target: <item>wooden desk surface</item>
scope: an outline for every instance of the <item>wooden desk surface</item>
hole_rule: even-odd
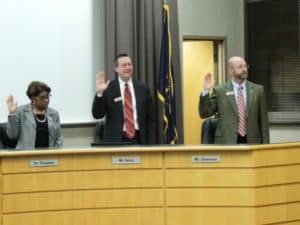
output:
[[[109,152],[167,152],[190,151],[247,151],[268,150],[285,149],[289,149],[300,148],[300,142],[293,143],[270,144],[264,145],[167,145],[145,146],[121,146],[99,147],[95,147],[65,148],[61,149],[39,150],[24,150],[20,151],[12,150],[6,150],[0,151],[0,157],[6,157],[18,155],[18,156],[27,155],[36,155],[59,154],[85,154],[89,152],[96,152],[100,153]]]
[[[1,160],[0,213],[0,225],[40,225],[52,225],[56,224],[69,225],[95,224],[100,225],[203,225],[218,225],[222,224],[235,225],[273,224],[300,225],[300,143],[287,143],[285,144],[220,146],[213,145],[134,147],[119,147],[18,151],[0,151]]]

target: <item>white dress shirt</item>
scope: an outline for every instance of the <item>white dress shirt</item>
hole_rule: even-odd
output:
[[[236,101],[237,103],[238,91],[238,87],[241,86],[244,88],[242,89],[244,100],[245,106],[247,106],[247,97],[246,92],[247,94],[246,90],[247,92],[246,87],[246,80],[240,85],[232,80],[233,89]]]

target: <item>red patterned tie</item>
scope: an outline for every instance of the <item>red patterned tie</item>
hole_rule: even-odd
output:
[[[127,83],[125,83],[124,100],[125,98],[124,105],[125,125],[125,129],[126,135],[128,138],[133,138],[135,135],[135,131],[134,120],[133,111],[132,98],[131,93],[129,87]]]
[[[245,107],[245,103],[243,93],[243,88],[244,87],[240,86],[238,88],[238,95],[237,99],[238,113],[239,118],[238,131],[239,135],[243,137],[246,136],[246,118]]]

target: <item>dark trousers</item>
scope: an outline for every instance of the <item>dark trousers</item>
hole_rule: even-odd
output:
[[[237,144],[246,144],[247,142],[247,136],[243,136],[245,137],[239,135],[239,133],[237,139]]]
[[[121,140],[122,142],[134,145],[138,145],[141,144],[140,133],[137,129],[135,132],[135,136],[133,138],[129,138],[127,137],[125,132],[122,132],[122,140]]]

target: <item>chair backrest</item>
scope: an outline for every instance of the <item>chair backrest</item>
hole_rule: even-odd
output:
[[[97,143],[102,143],[103,141],[103,136],[105,123],[105,119],[101,119],[101,120],[96,121],[95,131],[94,138],[94,142]]]
[[[214,144],[215,134],[216,129],[218,121],[218,119],[216,118],[208,118],[202,123],[201,132],[201,143],[204,144]]]
[[[17,140],[16,139],[12,139],[8,137],[6,130],[6,123],[0,123],[0,141],[2,145],[1,148],[7,149],[8,148],[15,148],[17,144]]]

